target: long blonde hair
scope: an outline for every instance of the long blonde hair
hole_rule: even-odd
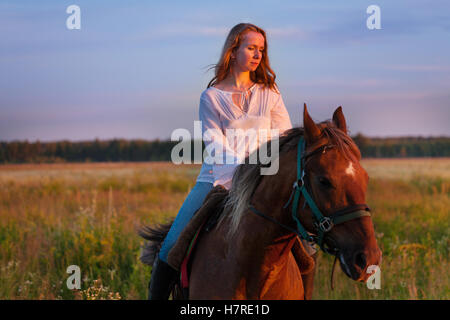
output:
[[[274,72],[270,67],[269,59],[267,54],[268,50],[266,34],[264,30],[250,23],[239,23],[231,29],[226,39],[219,62],[212,67],[215,69],[215,75],[209,83],[207,87],[208,88],[222,81],[228,76],[231,70],[231,53],[239,48],[245,33],[249,31],[257,32],[263,35],[264,39],[264,48],[261,61],[256,70],[251,72],[250,73],[250,79],[254,82],[263,84],[264,89],[267,87],[277,92],[278,92],[275,82],[276,76]]]

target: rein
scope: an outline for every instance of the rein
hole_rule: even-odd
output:
[[[251,204],[249,204],[249,209],[256,214],[296,234],[304,240],[318,244],[321,250],[337,257],[339,249],[335,247],[328,247],[325,243],[326,234],[331,231],[334,226],[360,217],[371,216],[369,207],[365,204],[355,204],[335,211],[327,216],[323,215],[317,206],[307,189],[304,180],[305,173],[304,166],[305,159],[313,155],[319,154],[324,154],[328,148],[334,147],[334,145],[323,145],[310,152],[305,154],[305,142],[303,137],[300,137],[297,150],[297,178],[293,185],[293,189],[288,201],[282,208],[286,209],[292,201],[292,217],[296,224],[296,229],[290,227],[279,222],[275,219],[265,214],[258,210]],[[316,234],[310,234],[301,223],[297,214],[299,202],[302,195],[305,199],[304,208],[307,204],[312,211]]]

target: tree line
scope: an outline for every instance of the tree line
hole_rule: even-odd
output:
[[[154,140],[150,141],[117,139],[101,141],[97,139],[93,141],[73,142],[67,140],[54,142],[34,142],[22,141],[0,142],[0,163],[46,163],[69,162],[110,162],[127,161],[131,162],[146,161],[171,161],[172,148],[180,142],[167,140],[166,141]],[[380,158],[415,157],[450,157],[450,137],[412,137],[378,138],[367,137],[361,134],[356,134],[353,139],[360,149],[363,157]],[[191,147],[194,151],[194,141],[191,141]]]

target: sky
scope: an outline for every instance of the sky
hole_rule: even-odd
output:
[[[84,140],[121,138],[130,139],[169,139],[175,129],[184,128],[193,133],[194,121],[198,119],[199,98],[214,74],[208,67],[217,63],[228,31],[237,23],[250,22],[262,27],[267,33],[269,59],[294,127],[302,125],[302,107],[305,102],[313,119],[319,121],[330,119],[337,106],[342,106],[351,134],[361,133],[370,137],[415,136],[450,136],[450,3],[446,1],[389,1],[371,0],[331,1],[271,0],[218,2],[214,1],[62,0],[1,0],[0,5],[0,141],[26,140],[31,141]],[[81,29],[67,29],[66,22],[70,15],[65,10],[71,5],[80,6]],[[365,11],[369,5],[379,5],[381,29],[368,30],[366,20],[372,15]]]

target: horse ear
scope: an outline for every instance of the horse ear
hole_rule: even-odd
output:
[[[306,142],[310,144],[317,140],[320,136],[321,132],[319,128],[312,119],[309,115],[306,104],[305,102],[304,104],[303,120],[305,135],[304,133]]]
[[[340,106],[334,111],[333,116],[333,121],[338,128],[342,131],[347,134],[347,130],[346,121],[344,115],[342,111],[342,107]]]

